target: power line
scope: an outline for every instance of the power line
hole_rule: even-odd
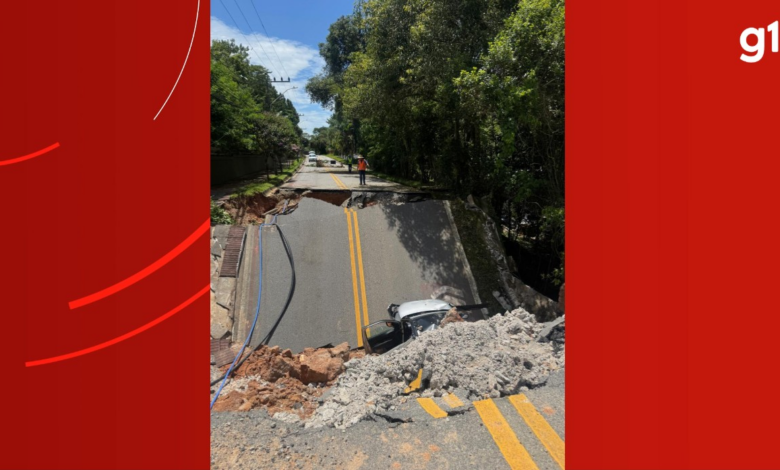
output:
[[[239,33],[241,33],[247,41],[247,47],[254,52],[256,56],[257,56],[261,66],[263,65],[259,55],[253,47],[251,47],[251,43],[245,34],[241,30],[238,26],[237,23],[228,9],[222,0],[219,0],[223,7],[226,11],[236,27]]]
[[[241,9],[239,3],[238,5],[237,0],[234,0],[234,2],[245,21],[249,27],[250,28],[250,32],[252,32],[252,28],[246,17]],[[269,60],[269,61],[272,65],[272,61],[270,57],[265,50],[260,42],[258,42],[258,44],[263,52]]]
[[[277,53],[273,44],[273,42],[270,42],[270,36],[267,31],[254,4],[252,0],[250,0],[250,3],[255,11],[259,21],[266,35],[269,39],[270,44],[271,43],[272,49],[274,52],[283,70],[288,77],[289,79],[289,75],[284,67],[283,63],[279,57]]]

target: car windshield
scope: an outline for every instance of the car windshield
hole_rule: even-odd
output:
[[[417,314],[409,315],[407,318],[418,332],[429,331],[435,329],[439,324],[446,314],[447,310],[423,312]]]

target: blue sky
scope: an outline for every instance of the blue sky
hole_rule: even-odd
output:
[[[251,63],[260,64],[272,71],[270,75],[290,77],[291,83],[274,84],[279,92],[285,92],[284,96],[292,100],[301,117],[300,127],[310,134],[314,128],[324,126],[331,112],[311,102],[304,88],[307,80],[321,71],[324,63],[319,55],[318,45],[326,39],[329,27],[338,17],[353,13],[353,0],[290,0],[280,1],[236,0],[217,0],[211,2],[211,39],[234,39],[238,43],[250,46],[249,58]],[[265,27],[263,31],[260,20]]]

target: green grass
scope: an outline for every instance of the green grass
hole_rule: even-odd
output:
[[[251,183],[241,188],[234,194],[230,197],[236,197],[240,196],[249,197],[267,191],[272,188],[283,184],[298,168],[304,159],[302,158],[293,162],[291,166],[278,174],[271,176],[268,180],[257,183]]]
[[[495,291],[503,292],[501,285],[498,267],[487,247],[484,237],[484,220],[480,213],[467,210],[462,200],[453,200],[450,205],[460,238],[474,278],[481,301],[489,304],[488,311],[491,316],[504,311],[502,306],[491,293]]]
[[[223,207],[217,206],[213,200],[211,200],[211,216],[210,214],[211,221],[211,225],[231,225],[235,223],[234,219],[230,215]]]

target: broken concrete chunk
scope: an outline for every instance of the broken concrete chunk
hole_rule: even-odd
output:
[[[229,225],[219,225],[214,228],[212,239],[213,238],[217,239],[222,249],[226,248],[229,230],[231,226]]]
[[[349,360],[348,359],[350,348],[348,342],[344,342],[330,349],[330,353],[332,357],[339,357],[343,361]]]
[[[539,333],[537,337],[538,340],[544,339],[548,339],[553,331],[557,326],[565,323],[565,316],[562,316],[550,322],[543,324],[545,325]]]
[[[216,288],[216,302],[221,306],[228,309],[231,309],[233,305],[235,294],[236,278],[230,277],[219,277]]]
[[[317,382],[329,382],[333,380],[344,371],[343,360],[340,354],[334,357],[326,349],[325,352],[318,353],[308,358],[305,363],[301,365],[301,381],[306,384]]]
[[[215,239],[212,239],[211,248],[211,253],[212,255],[217,257],[221,257],[223,252],[223,249],[219,242]]]
[[[466,209],[476,211],[474,210],[479,210],[479,208],[475,203],[472,195],[468,195],[466,201],[465,205]]]
[[[211,255],[210,268],[212,282],[216,283],[216,280],[219,276],[219,269],[220,265],[219,260],[221,259],[216,257],[212,256]]]
[[[493,291],[493,295],[500,304],[505,311],[509,311],[513,309],[512,308],[508,301],[497,291]]]
[[[223,307],[217,304],[215,299],[212,298],[210,315],[211,327],[210,331],[212,339],[221,339],[228,335],[232,331],[233,321],[230,317],[229,311]]]

